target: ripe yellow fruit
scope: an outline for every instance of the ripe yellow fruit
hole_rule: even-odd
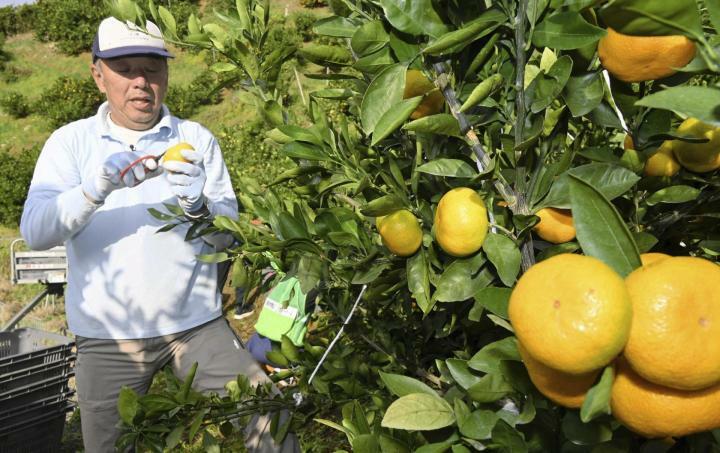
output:
[[[611,393],[611,408],[613,416],[631,430],[646,437],[652,438],[677,437],[699,432],[720,428],[720,385],[697,391],[685,391],[668,388],[647,381],[634,372],[625,360],[619,359],[616,364],[616,374]]]
[[[406,99],[418,96],[425,96],[421,103],[413,112],[409,118],[416,119],[442,112],[445,100],[443,95],[427,77],[420,70],[414,69],[408,69],[406,73],[405,85],[403,99]]]
[[[647,159],[644,165],[643,173],[645,176],[668,177],[677,174],[680,169],[680,165],[673,154],[672,141],[664,141],[655,153],[651,157]]]
[[[465,187],[453,189],[444,194],[437,206],[434,221],[434,234],[439,245],[448,254],[459,257],[470,255],[480,249],[486,237],[488,228],[488,221],[487,210],[483,199],[472,189]]]
[[[633,320],[629,338],[625,348],[624,354],[633,369],[645,379],[660,385],[683,390],[696,390],[720,383],[720,292],[717,287],[720,280],[720,267],[706,259],[691,257],[671,257],[633,271],[625,280],[633,305]]]
[[[414,254],[418,249],[422,242],[422,230],[416,217],[409,210],[398,210],[388,215],[376,218],[376,225],[381,236],[383,243],[393,254],[404,257]]]
[[[659,36],[634,36],[622,34],[608,27],[607,34],[598,42],[598,55],[603,66],[618,79],[628,82],[636,82],[659,79],[670,76],[676,72],[676,68],[683,67],[693,59],[696,51],[695,44],[683,35]]]
[[[551,243],[558,244],[567,242],[575,238],[576,232],[573,222],[571,211],[566,209],[550,208],[543,208],[534,213],[540,218],[540,222],[533,227],[533,229],[539,237]]]
[[[671,257],[671,256],[663,253],[653,252],[645,253],[640,255],[642,265],[645,266]]]
[[[528,372],[529,377],[539,392],[552,401],[559,405],[569,408],[580,408],[588,391],[594,383],[600,371],[601,370],[595,370],[584,374],[576,375],[565,373],[547,366],[536,360],[530,356],[525,348],[518,341],[518,350]]]
[[[163,161],[170,161],[191,162],[184,158],[181,152],[183,150],[193,150],[194,152],[194,147],[188,143],[184,142],[181,142],[167,149],[163,157]]]
[[[702,122],[694,118],[688,118],[678,127],[677,132],[681,135],[699,138],[707,138],[709,141],[705,143],[689,143],[678,140],[674,140],[672,144],[673,152],[680,165],[689,170],[700,173],[712,171],[720,167],[720,129],[708,124]]]
[[[631,303],[623,278],[607,265],[593,257],[571,254],[560,254],[535,264],[519,280],[511,295],[509,305],[509,318],[517,336],[532,357],[549,367],[571,374],[583,374],[604,367],[620,353],[628,338],[632,317]]]

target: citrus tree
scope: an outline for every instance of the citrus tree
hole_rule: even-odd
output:
[[[238,0],[236,10],[204,23],[191,16],[186,36],[179,37],[171,13],[150,3],[147,12],[130,1],[114,2],[114,15],[142,24],[147,14],[161,24],[166,38],[181,44],[215,49],[222,58],[213,69],[240,74],[268,125],[267,137],[297,164],[266,188],[247,178],[237,190],[244,209],[238,219],[217,218],[209,229],[232,233],[241,245],[204,260],[235,260],[234,281],[253,285],[268,264],[299,277],[304,289],[319,288],[321,311],[301,349],[288,340],[267,356],[294,375],[306,418],[337,406],[339,417],[315,419],[344,433],[353,451],[376,451],[717,451],[720,447],[720,295],[711,282],[717,282],[720,140],[717,37],[720,3],[679,0],[673,2],[528,0],[487,2],[463,0],[335,0],[328,3],[334,13],[313,25],[319,40],[297,50],[317,67],[305,77],[328,81],[325,88],[302,95],[308,115],[294,118],[282,107],[287,88],[277,85],[277,73],[294,49],[264,52],[270,3]],[[293,191],[294,198],[276,193],[278,184]],[[343,335],[329,347],[339,329]]]

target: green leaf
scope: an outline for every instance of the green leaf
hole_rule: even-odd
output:
[[[472,400],[481,403],[488,403],[496,401],[502,398],[508,394],[514,391],[512,385],[506,380],[502,374],[498,373],[494,373],[485,375],[476,383],[467,389],[468,394]]]
[[[528,98],[531,102],[530,106],[532,113],[537,113],[543,110],[551,104],[561,93],[570,76],[573,62],[569,56],[566,55],[559,58],[551,67],[546,74],[541,74],[536,77],[528,88]]]
[[[405,33],[416,36],[425,34],[435,37],[439,36],[446,32],[447,28],[443,21],[435,10],[431,0],[380,0],[380,4],[384,11],[386,18],[393,27]]]
[[[166,396],[158,394],[148,394],[140,397],[138,401],[148,415],[149,414],[160,412],[166,412],[179,407],[178,403],[172,399]]]
[[[296,362],[300,361],[300,357],[299,350],[290,338],[283,334],[281,338],[281,353],[291,362]]]
[[[463,178],[471,178],[477,175],[477,171],[466,162],[458,159],[440,158],[424,164],[416,168],[416,171],[423,173],[439,176]]]
[[[356,25],[346,18],[338,16],[330,16],[332,17],[323,18],[316,21],[313,25],[313,31],[319,35],[346,38],[352,38],[356,31]]]
[[[587,114],[597,107],[602,101],[604,94],[604,86],[599,72],[586,74],[570,77],[567,82],[563,91],[563,97],[574,118]]]
[[[119,414],[122,421],[126,424],[131,426],[139,408],[139,398],[137,393],[129,387],[123,386],[120,391],[117,405]]]
[[[605,30],[599,27],[590,24],[584,19],[580,13],[573,11],[567,11],[554,14],[548,17],[535,27],[532,39],[533,44],[538,47],[548,47],[561,50],[570,50],[580,48],[596,42],[606,34]]]
[[[716,32],[720,31],[720,0],[705,0],[705,4],[707,9],[710,20]]]
[[[502,74],[493,74],[475,86],[470,94],[459,110],[460,112],[464,112],[485,100],[494,90],[502,85],[503,79]]]
[[[720,89],[707,86],[674,86],[644,97],[635,103],[635,105],[667,110],[673,111],[684,116],[697,118],[702,121],[716,126],[720,126],[720,109],[717,108],[720,103]]]
[[[359,59],[353,64],[353,68],[366,73],[374,74],[390,65],[395,64],[396,62],[389,48],[385,47],[375,53],[369,54]]]
[[[664,188],[653,193],[646,201],[648,205],[652,206],[661,203],[673,204],[689,202],[695,200],[701,192],[700,190],[690,186],[684,185],[677,185]]]
[[[461,133],[460,127],[457,119],[450,114],[440,113],[441,114],[430,115],[416,119],[404,125],[402,129],[422,133],[430,133],[434,134],[459,137]]]
[[[184,432],[185,426],[183,425],[178,425],[168,434],[165,440],[165,448],[171,450],[178,446],[182,440],[182,436]]]
[[[285,240],[301,238],[309,239],[309,235],[305,226],[300,220],[296,219],[293,215],[286,211],[281,211],[278,216],[278,229],[280,230],[275,233],[279,233],[280,239]]]
[[[280,125],[276,128],[285,135],[293,139],[293,140],[310,143],[319,146],[323,146],[323,141],[319,134],[312,128],[305,128],[294,125]]]
[[[352,36],[351,43],[351,47],[356,54],[360,56],[366,56],[374,53],[386,46],[389,42],[389,36],[383,26],[383,22],[378,19],[373,21],[368,21],[358,28]]]
[[[624,277],[641,265],[638,249],[622,218],[615,207],[597,190],[579,178],[572,176],[569,185],[572,207],[573,219],[577,234],[577,239],[582,248],[585,255],[596,257],[604,262]]]
[[[380,453],[380,445],[378,441],[378,436],[375,434],[362,434],[352,438],[351,444],[353,452],[364,453]]]
[[[163,6],[158,6],[158,12],[164,27],[164,32],[169,33],[170,37],[177,37],[177,29],[176,22],[171,12]]]
[[[349,98],[353,96],[353,92],[349,89],[345,88],[329,88],[327,89],[323,89],[311,92],[310,96],[317,98],[329,99],[340,100],[344,100]]]
[[[387,428],[422,431],[439,429],[452,425],[455,421],[455,416],[452,408],[448,402],[436,395],[431,395],[424,393],[416,393],[406,395],[393,402],[388,408],[381,422],[381,426]]]
[[[620,33],[638,36],[660,36],[681,34],[679,29],[657,21],[647,15],[656,16],[666,20],[697,34],[702,34],[701,19],[698,11],[698,7],[694,0],[655,1],[639,0],[623,0],[610,3],[599,11],[604,23]]]
[[[561,175],[552,186],[547,196],[536,208],[545,207],[553,207],[567,209],[571,207],[569,188],[570,177],[575,177],[595,188],[607,199],[611,200],[625,193],[640,180],[640,177],[631,171],[619,165],[610,163],[595,163],[574,167]]]
[[[466,360],[454,359],[447,359],[445,362],[452,377],[463,389],[467,389],[478,382],[481,377],[474,374],[469,367]]]
[[[521,258],[521,254],[519,248],[515,242],[509,238],[503,235],[495,233],[489,233],[482,247],[488,258],[494,265],[502,282],[509,287],[513,286],[520,270]]]
[[[610,405],[611,391],[614,379],[614,372],[612,366],[607,366],[604,370],[598,383],[593,386],[587,393],[583,402],[580,412],[580,416],[583,423],[587,423],[601,415],[611,413]]]
[[[437,396],[436,392],[431,388],[422,382],[418,380],[402,375],[386,373],[379,371],[380,376],[387,389],[396,396],[401,397],[412,394],[424,393],[433,396]]]
[[[432,298],[440,302],[449,302],[462,301],[470,298],[482,288],[488,285],[493,277],[487,272],[480,271],[486,260],[481,252],[469,258],[455,259],[451,264],[446,267],[436,284],[436,290]]]
[[[563,434],[574,443],[580,445],[595,445],[609,441],[612,437],[612,431],[608,422],[599,423],[598,421],[587,423],[582,422],[577,411],[566,411],[562,421],[561,426]]]
[[[423,96],[418,96],[400,101],[397,105],[391,107],[378,119],[373,132],[371,146],[373,146],[388,136],[404,123],[423,100]]]
[[[397,196],[390,194],[373,200],[361,208],[361,213],[366,216],[373,217],[383,216],[404,208],[403,201]]]
[[[299,53],[308,60],[316,64],[323,66],[342,66],[352,64],[352,54],[344,47],[322,44],[308,44],[299,49]]]
[[[381,117],[391,108],[396,105],[402,100],[405,83],[406,66],[403,64],[396,64],[383,69],[372,81],[368,87],[363,97],[360,109],[360,115],[364,131],[369,134],[373,132]]]
[[[508,423],[499,419],[492,432],[492,436],[493,444],[500,448],[500,451],[516,453],[525,453],[529,451],[528,445],[525,441],[523,433],[509,425]]]
[[[457,30],[444,34],[437,39],[429,43],[429,45],[423,49],[423,53],[430,55],[443,55],[458,52],[474,41],[481,38],[494,30],[498,25],[506,20],[505,14],[498,10],[492,9],[483,13],[478,17],[461,28]]]
[[[511,336],[489,344],[485,346],[472,357],[468,362],[468,366],[473,369],[487,373],[496,373],[501,371],[500,365],[503,360],[521,361],[518,349],[516,337]]]
[[[506,319],[508,318],[508,310],[509,300],[512,290],[509,288],[487,287],[482,289],[474,296],[475,304],[483,307],[499,317]]]
[[[483,440],[488,439],[492,436],[492,432],[496,424],[501,419],[494,411],[480,409],[474,411],[459,424],[460,433],[466,437],[477,440]]]
[[[431,300],[429,274],[428,264],[425,250],[422,248],[406,261],[408,288],[418,305],[424,313],[428,313],[431,308]]]
[[[327,160],[327,157],[321,148],[317,146],[302,142],[294,141],[283,145],[281,152],[292,158],[319,161]]]

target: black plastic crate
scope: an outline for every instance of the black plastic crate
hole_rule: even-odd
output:
[[[4,374],[0,379],[0,400],[4,394],[20,388],[53,378],[70,376],[72,372],[72,365],[75,359],[75,355],[71,355],[65,360],[47,364],[41,364],[25,368],[9,373]]]
[[[33,403],[65,393],[69,392],[68,379],[73,373],[53,378],[38,382],[18,388],[0,395],[0,416],[3,416],[14,413],[25,406]]]
[[[55,453],[60,451],[61,443],[66,417],[66,410],[59,410],[28,421],[16,430],[0,436],[0,453]]]
[[[0,416],[0,437],[7,435],[16,431],[21,430],[30,425],[36,420],[61,412],[65,413],[75,408],[75,403],[68,399],[74,394],[74,391],[69,391],[60,395],[49,398],[29,404],[19,409],[15,412]]]
[[[32,328],[23,328],[8,332],[0,332],[0,382],[4,379],[7,374],[14,373],[35,366],[60,362],[66,362],[71,355],[74,347],[74,340],[68,337]]]

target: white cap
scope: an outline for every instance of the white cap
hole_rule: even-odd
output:
[[[130,55],[155,55],[165,57],[174,57],[167,51],[160,29],[153,23],[147,20],[146,25],[147,33],[141,31],[136,25],[129,21],[124,23],[113,17],[108,17],[100,23],[92,48],[93,60],[99,58],[104,59]]]

